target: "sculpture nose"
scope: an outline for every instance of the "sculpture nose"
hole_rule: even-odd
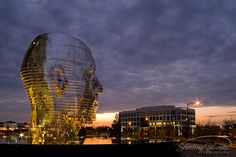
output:
[[[94,81],[95,81],[95,90],[96,94],[102,94],[103,92],[103,88],[100,82],[96,77]]]
[[[103,87],[100,85],[97,89],[96,93],[98,94],[102,94],[103,92]]]

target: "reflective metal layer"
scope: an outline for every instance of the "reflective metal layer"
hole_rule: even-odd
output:
[[[68,35],[56,33],[49,33],[40,35],[33,40],[26,53],[21,68],[21,75],[27,95],[31,104],[31,121],[32,143],[35,144],[69,144],[76,140],[79,129],[82,125],[92,123],[95,119],[96,112],[98,105],[98,94],[102,93],[102,87],[95,75],[96,65],[90,50],[82,41],[74,37]]]

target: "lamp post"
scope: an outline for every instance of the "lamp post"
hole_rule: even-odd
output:
[[[199,106],[201,102],[200,100],[196,99],[196,100],[186,104],[187,105],[186,108],[186,113],[187,111],[186,116],[186,121],[187,119],[186,123],[187,121],[186,128],[186,136],[188,140],[189,136],[189,129],[190,131],[189,125],[189,121],[190,123],[189,118],[190,120],[188,111],[189,109],[189,105],[193,105],[192,104],[196,107],[200,107]]]
[[[131,120],[130,122],[129,120],[127,128],[128,133],[128,137],[130,137],[131,127],[130,129],[131,124]]]

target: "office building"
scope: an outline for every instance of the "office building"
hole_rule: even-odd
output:
[[[169,105],[167,106],[158,106],[144,107],[138,108],[134,110],[128,111],[124,111],[119,113],[119,118],[121,125],[121,133],[123,137],[128,137],[133,136],[131,137],[156,138],[163,138],[182,136],[190,136],[194,134],[195,127],[195,111],[194,109],[179,107]]]

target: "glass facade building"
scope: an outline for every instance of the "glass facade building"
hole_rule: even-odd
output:
[[[95,120],[96,112],[98,105],[98,94],[102,93],[102,87],[95,74],[96,67],[94,59],[89,48],[85,44],[84,42],[72,36],[59,33],[48,33],[37,36],[31,43],[24,57],[21,69],[21,75],[28,98],[31,104],[31,122],[32,144],[69,144],[76,141],[78,132],[80,128],[83,124],[90,124]]]
[[[195,122],[195,109],[188,109],[181,107],[177,107],[170,105],[166,106],[160,106],[142,107],[135,110],[119,112],[119,120],[121,124],[121,132],[123,137],[132,137],[162,138],[181,136],[186,135],[186,129],[190,136],[193,134],[196,127]]]

